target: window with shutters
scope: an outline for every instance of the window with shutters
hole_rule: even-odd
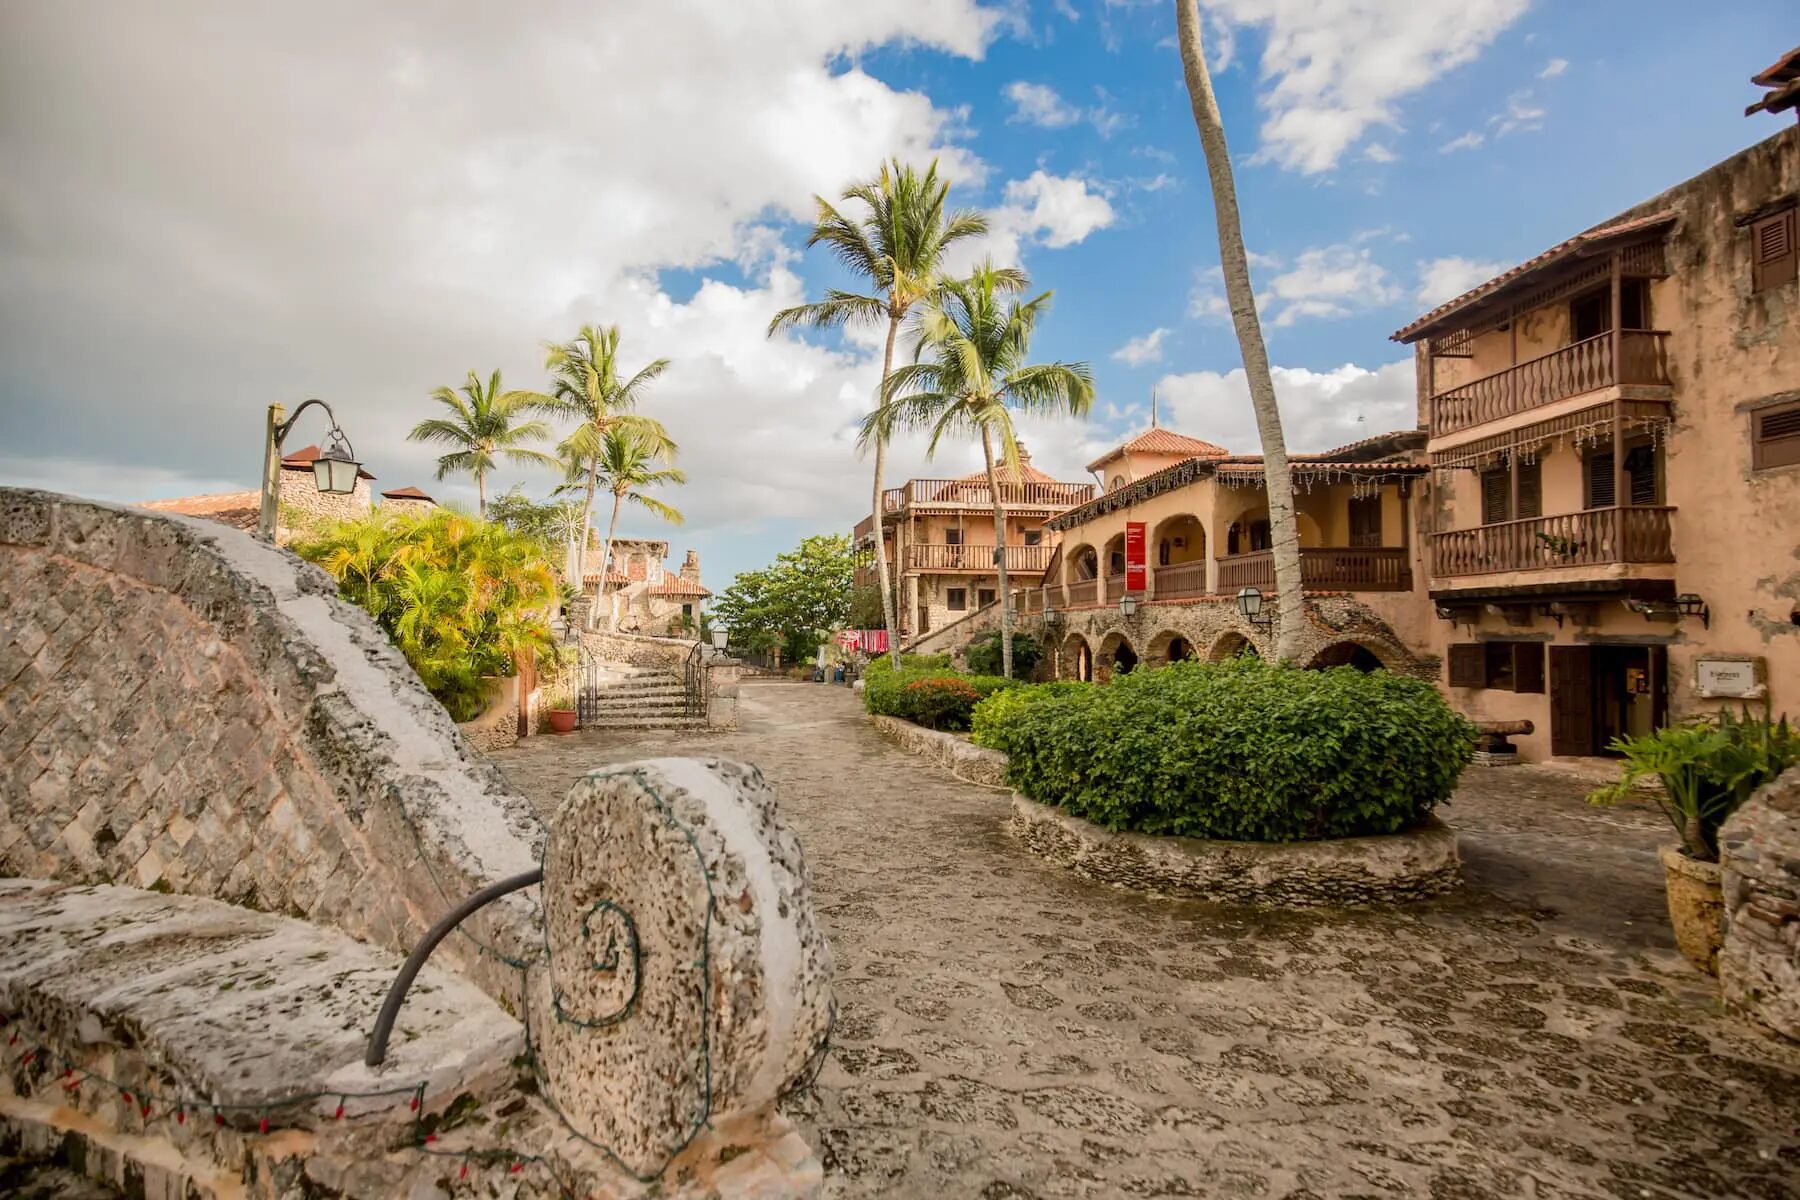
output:
[[[1616,485],[1613,454],[1609,451],[1590,454],[1585,461],[1585,495],[1584,508],[1591,509],[1613,507],[1615,503]]]
[[[1542,515],[1542,462],[1535,460],[1528,462],[1520,462],[1518,466],[1519,482],[1518,510],[1514,517],[1520,519],[1536,518]]]
[[[1449,686],[1454,687],[1475,688],[1484,687],[1486,682],[1485,657],[1484,645],[1478,643],[1453,644],[1448,647],[1446,660]]]
[[[1449,686],[1513,691],[1519,693],[1541,694],[1545,692],[1544,645],[1539,642],[1517,641],[1493,641],[1489,642],[1454,644],[1449,647],[1448,660]]]
[[[944,534],[946,544],[954,546],[962,544],[962,531],[959,529],[946,529]]]
[[[1354,547],[1378,547],[1382,545],[1382,498],[1378,496],[1354,498],[1349,501],[1348,510],[1350,545]]]
[[[1753,453],[1753,467],[1758,470],[1800,465],[1800,402],[1767,407],[1752,413]]]
[[[1504,468],[1486,471],[1480,476],[1481,487],[1482,521],[1483,525],[1500,523],[1511,519],[1510,506],[1511,485],[1510,472]]]
[[[1271,526],[1269,520],[1256,520],[1251,523],[1249,534],[1250,548],[1252,552],[1267,550],[1272,547]]]
[[[1611,292],[1609,284],[1571,300],[1569,308],[1570,342],[1576,342],[1611,332]],[[1649,329],[1648,290],[1645,280],[1632,279],[1621,282],[1621,327],[1627,330]]]
[[[1628,450],[1626,457],[1626,469],[1629,488],[1629,504],[1634,505],[1654,506],[1660,503],[1659,475],[1656,448],[1651,445],[1639,445]]]
[[[977,608],[985,608],[995,603],[997,595],[997,590],[989,588],[979,588],[977,592]]]
[[[1795,280],[1800,263],[1800,249],[1796,236],[1796,209],[1790,208],[1783,212],[1764,217],[1750,225],[1752,260],[1752,290],[1758,292],[1778,287]]]
[[[962,611],[966,609],[966,588],[955,587],[946,589],[946,608],[951,611]]]
[[[1037,546],[1041,544],[1042,540],[1042,530],[1031,529],[1023,531],[1023,544],[1027,546]]]

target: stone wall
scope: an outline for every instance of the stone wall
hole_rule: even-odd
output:
[[[329,577],[286,552],[216,523],[20,490],[0,491],[0,874],[109,883],[217,898],[336,926],[356,937],[404,954],[445,910],[486,883],[535,868],[541,832],[529,806],[463,744],[447,715],[363,611],[340,601]],[[521,894],[482,913],[471,928],[484,943],[502,950],[534,941],[535,906]],[[510,993],[517,981],[465,937],[439,948],[491,990]]]
[[[329,495],[318,491],[315,472],[309,467],[303,469],[284,467],[281,473],[280,511],[279,520],[283,542],[302,535],[315,524],[366,516],[372,512],[372,496],[368,480],[359,476],[353,491],[346,495]]]
[[[964,781],[989,786],[1004,786],[1008,759],[1004,753],[975,745],[954,733],[931,730],[905,720],[881,714],[870,714],[870,722],[881,736],[908,751],[931,760]]]
[[[1721,879],[1725,912],[1724,940],[1717,964],[1725,1001],[1791,1038],[1800,1039],[1800,768],[1794,768],[1763,788],[1734,815],[1721,830]]]
[[[650,669],[681,670],[696,643],[693,639],[665,638],[603,630],[583,632],[582,645],[603,661]]]

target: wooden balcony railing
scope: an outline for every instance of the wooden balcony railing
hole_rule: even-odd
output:
[[[1672,563],[1672,508],[1661,506],[1623,506],[1588,510],[1577,513],[1510,521],[1431,535],[1433,575],[1445,577],[1616,563]]]
[[[884,511],[891,512],[914,506],[993,509],[993,497],[988,484],[983,480],[914,479],[903,487],[884,491]],[[1095,494],[1095,484],[1027,481],[1023,482],[1002,482],[999,486],[1001,502],[1008,508],[1037,508],[1058,511],[1092,500]]]
[[[1071,608],[1096,604],[1098,595],[1098,580],[1077,581],[1066,584],[1067,606]]]
[[[1152,582],[1154,598],[1158,600],[1195,597],[1207,595],[1207,561],[1203,559],[1195,561],[1156,568]]]
[[[1037,588],[1014,591],[1013,599],[1015,612],[1026,615],[1034,615],[1043,612],[1045,603],[1045,590]]]
[[[1408,550],[1397,547],[1363,548],[1329,547],[1307,547],[1300,550],[1303,588],[1321,591],[1409,591],[1413,585]],[[1243,587],[1253,586],[1267,592],[1276,587],[1272,551],[1260,551],[1219,559],[1219,591],[1230,596]]]
[[[1110,575],[1106,577],[1106,595],[1109,600],[1116,600],[1126,593],[1126,584],[1127,576],[1121,573],[1116,575]]]
[[[1619,367],[1614,369],[1611,333],[1589,338],[1499,372],[1450,388],[1430,398],[1431,433],[1438,435],[1454,432],[1616,384],[1667,385],[1666,331],[1625,330],[1621,334]]]
[[[908,568],[912,570],[957,570],[975,573],[994,572],[994,546],[977,544],[943,544],[915,543],[907,547]],[[1042,573],[1047,567],[1053,548],[1047,545],[1008,545],[1006,549],[1006,565],[1009,572]]]

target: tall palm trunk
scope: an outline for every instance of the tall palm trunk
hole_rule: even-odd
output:
[[[878,437],[875,442],[872,514],[878,585],[882,599],[891,663],[897,671],[900,667],[897,609],[897,601],[893,592],[886,554],[884,532],[884,473],[886,446],[886,437]],[[880,387],[877,391],[877,405],[881,403],[882,389],[892,368],[892,362],[900,316],[890,316]]]
[[[616,531],[619,514],[624,496],[622,492],[615,492],[607,536],[603,545],[599,594],[605,596],[606,574],[610,566],[610,554]],[[616,604],[608,604],[607,617],[609,630],[616,628]]]
[[[1204,152],[1213,196],[1224,284],[1245,370],[1262,448],[1278,605],[1275,656],[1280,661],[1297,661],[1304,627],[1303,586],[1292,484],[1278,405],[1257,312],[1242,234],[1234,181],[1222,120],[1205,62],[1196,0],[1176,0],[1180,55],[1194,119]]]
[[[982,430],[982,443],[994,512],[995,530],[995,558],[998,571],[998,601],[1001,608],[1000,617],[1003,675],[1010,679],[1013,674],[1013,643],[1008,575],[1004,551],[1005,547],[1006,515],[995,465],[992,443],[986,426]]]
[[[485,521],[486,507],[485,478],[485,472],[477,472],[475,476],[478,490],[478,514]]]
[[[580,544],[584,573],[586,554],[591,538],[591,515],[598,482],[598,457],[591,463],[585,490],[580,533]],[[600,577],[594,606],[588,616],[588,627],[593,628],[597,617],[600,601],[604,598],[607,563],[603,557],[599,569]]]

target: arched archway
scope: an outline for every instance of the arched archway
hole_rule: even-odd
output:
[[[1247,637],[1237,631],[1228,631],[1215,640],[1207,655],[1208,661],[1221,662],[1248,654],[1254,656],[1258,654],[1256,647]]]
[[[1316,670],[1349,665],[1364,674],[1386,668],[1386,664],[1375,651],[1359,642],[1345,641],[1332,644],[1323,649],[1307,664],[1307,668]]]
[[[1099,570],[1099,561],[1097,551],[1089,544],[1079,544],[1068,549],[1064,556],[1064,583],[1074,583],[1097,579]]]
[[[1137,667],[1141,659],[1124,634],[1115,632],[1108,635],[1101,643],[1096,659],[1097,678],[1103,683],[1117,674],[1131,671]]]
[[[1091,649],[1081,634],[1069,633],[1056,649],[1057,678],[1092,682],[1094,678],[1094,657]]]
[[[1196,649],[1186,637],[1171,630],[1164,630],[1148,643],[1145,650],[1145,664],[1151,666],[1157,666],[1195,659],[1197,655]]]
[[[1166,567],[1192,562],[1204,562],[1206,555],[1206,530],[1197,516],[1183,512],[1167,518],[1155,526],[1151,533],[1147,552],[1155,566]]]
[[[1126,571],[1125,535],[1121,532],[1108,540],[1101,561],[1106,577],[1110,580],[1124,575]]]

